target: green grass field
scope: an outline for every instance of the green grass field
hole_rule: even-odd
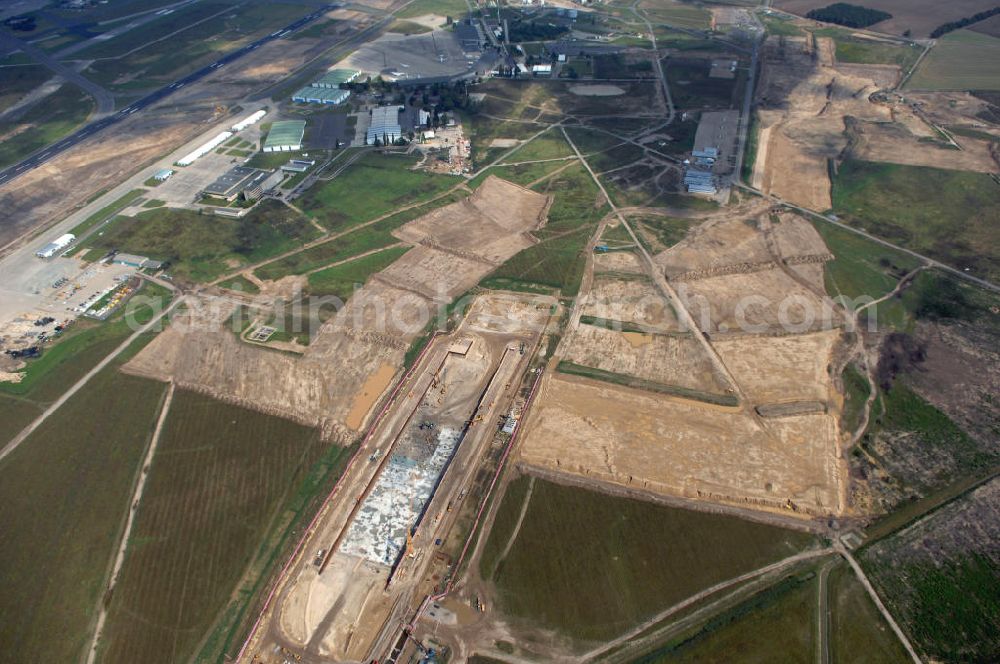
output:
[[[582,165],[577,164],[568,168],[534,188],[540,192],[555,195],[555,200],[550,208],[546,225],[534,233],[542,242],[522,251],[504,263],[480,284],[485,288],[546,292],[558,289],[563,295],[572,296],[578,292],[585,265],[585,248],[599,221],[610,209],[600,195],[599,190]]]
[[[129,497],[166,388],[164,384],[118,373],[117,363],[105,369],[32,434],[12,455],[0,462],[0,497],[5,507],[0,513],[0,560],[0,582],[5,590],[0,595],[0,662],[48,661],[71,662],[80,660],[91,630],[97,604],[105,588],[106,577],[128,507]]]
[[[86,246],[102,249],[114,248],[170,262],[168,269],[175,278],[196,282],[208,281],[243,265],[261,260],[290,249],[318,236],[318,231],[302,216],[278,201],[264,201],[243,218],[234,219],[169,208],[155,208],[132,217],[119,217],[109,223],[102,235],[91,236]]]
[[[409,155],[387,155],[371,153],[359,159],[338,177],[328,182],[317,182],[297,202],[299,207],[315,218],[326,228],[338,232],[385,214],[405,205],[423,202],[460,182],[457,178],[411,170],[417,159]]]
[[[961,29],[947,34],[940,38],[905,85],[905,89],[952,90],[959,89],[1000,90],[1000,39],[970,30]]]
[[[357,286],[364,284],[371,275],[387,267],[411,248],[407,246],[390,248],[309,275],[308,286],[310,294],[318,296],[335,296],[343,302],[348,300]]]
[[[399,241],[390,232],[406,223],[436,208],[463,199],[465,194],[457,192],[443,197],[425,205],[407,210],[391,216],[363,228],[359,228],[333,240],[299,252],[259,268],[255,271],[255,275],[262,279],[275,280],[290,274],[299,274],[350,258],[369,251],[389,246]]]
[[[904,664],[911,661],[904,647],[884,619],[851,569],[841,560],[830,572],[828,579],[828,600],[830,611],[830,649],[832,661],[847,664],[861,664],[865,662],[876,662]]]
[[[663,64],[670,87],[673,100],[678,107],[688,109],[717,108],[734,108],[739,100],[746,74],[745,69],[738,69],[736,77],[732,79],[709,78],[710,67],[707,60],[699,59],[667,58]]]
[[[1000,186],[986,174],[952,171],[932,168],[847,160],[843,162],[833,180],[832,195],[834,212],[846,222],[900,245],[927,255],[959,269],[969,268],[971,273],[996,281],[1000,276]]]
[[[573,156],[573,151],[558,129],[550,129],[549,131],[535,138],[504,159],[501,163],[513,163],[525,161],[552,159]]]
[[[0,122],[0,136],[7,136],[0,144],[0,169],[21,160],[34,151],[53,143],[75,130],[87,120],[95,106],[92,98],[82,90],[71,84],[64,84],[18,122]]]
[[[250,294],[256,294],[260,292],[259,288],[252,281],[240,275],[220,283],[220,287],[224,288]]]
[[[827,291],[833,297],[841,295],[851,298],[866,296],[876,299],[892,290],[902,276],[919,265],[918,260],[906,254],[880,245],[850,231],[838,228],[835,224],[814,220],[813,225],[836,259],[825,264],[825,278]]]
[[[326,448],[317,431],[292,422],[223,403],[197,393],[177,391],[163,430],[134,526],[130,547],[110,607],[99,661],[111,663],[188,661],[219,615],[246,571],[257,556],[271,554],[262,543],[271,528],[281,521],[284,509]]]
[[[497,527],[486,542],[481,572],[496,583],[499,607],[515,621],[551,629],[578,640],[602,640],[614,637],[647,617],[711,585],[793,554],[814,542],[813,536],[720,515],[694,512],[572,488],[536,479],[522,527],[506,559],[499,559],[520,512],[528,477],[513,481],[502,502],[497,518]]]
[[[520,164],[509,166],[498,166],[488,169],[468,183],[471,188],[479,185],[488,175],[494,175],[505,180],[524,186],[528,186],[570,163],[569,161],[553,161],[528,164]]]
[[[807,664],[815,661],[816,586],[815,573],[805,572],[798,575],[786,577],[776,584],[754,595],[740,604],[713,617],[687,634],[671,640],[647,655],[632,660],[630,664],[660,664],[738,661],[742,664],[767,664],[774,662]]]
[[[136,199],[146,192],[146,189],[138,188],[130,191],[121,197],[88,217],[82,222],[73,228],[71,232],[79,237],[86,232],[98,224],[106,220],[127,207]]]
[[[428,14],[433,14],[445,16],[450,16],[456,19],[464,17],[469,11],[468,6],[464,0],[417,0],[407,6],[396,14],[400,18],[410,18],[422,16]]]
[[[841,421],[841,429],[846,432],[854,432],[860,424],[864,407],[871,392],[872,387],[863,373],[854,364],[849,364],[842,373],[842,380],[844,387],[844,403]]]

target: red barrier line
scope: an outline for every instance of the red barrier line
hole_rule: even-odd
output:
[[[438,336],[443,334],[439,331],[435,331],[425,347],[421,352],[409,370],[403,377],[391,393],[389,398],[373,422],[367,434],[350,459],[343,472],[336,482],[314,517],[307,527],[284,567],[278,576],[279,580],[285,575],[301,550],[327,505],[331,500],[359,456],[364,446],[373,435],[385,414],[393,403],[400,390],[410,379],[431,347]],[[263,620],[264,615],[268,610],[280,583],[275,583],[270,592],[255,622],[237,656],[236,661],[240,661]]]
[[[460,569],[480,522],[483,513],[515,441],[522,427],[517,426],[501,457],[496,471],[488,489],[482,501],[472,528],[458,560],[455,565],[456,572]],[[452,576],[447,583],[445,588],[440,594],[426,597],[416,612],[408,627],[412,629],[430,601],[438,601],[448,595],[452,589],[456,577]],[[542,376],[540,372],[526,400],[522,413],[521,422],[525,421]]]

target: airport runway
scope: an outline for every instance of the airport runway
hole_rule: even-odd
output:
[[[241,48],[225,55],[214,62],[148,95],[117,112],[90,123],[55,143],[37,151],[20,162],[0,171],[0,185],[6,184],[21,175],[45,163],[54,157],[80,143],[95,134],[119,122],[123,119],[165,98],[174,92],[206,76],[221,67],[238,59],[262,45],[274,40],[283,38],[287,34],[304,26],[331,10],[338,8],[340,4],[331,4],[318,9],[312,13]],[[30,54],[34,56],[34,47],[27,45]],[[78,82],[73,78],[67,76],[72,82]],[[79,73],[71,72],[78,78]]]

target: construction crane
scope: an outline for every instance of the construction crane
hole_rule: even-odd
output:
[[[407,639],[413,642],[415,646],[422,656],[421,664],[427,664],[435,661],[436,653],[434,649],[425,647],[419,640],[414,637],[409,629],[404,628],[403,633]]]

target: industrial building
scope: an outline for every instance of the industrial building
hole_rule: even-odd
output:
[[[238,166],[225,173],[203,190],[204,194],[223,199],[230,202],[236,200],[241,194],[262,184],[271,174],[270,172],[250,167]]]
[[[282,171],[294,173],[303,173],[316,164],[315,160],[307,160],[291,159],[288,163],[281,166]]]
[[[705,112],[701,114],[693,145],[692,158],[697,166],[708,168],[717,175],[732,172],[740,119],[740,112],[735,110]]]
[[[322,77],[310,85],[310,87],[339,89],[342,84],[349,83],[357,79],[361,72],[356,70],[338,69],[333,69],[328,72]]]
[[[265,193],[274,190],[283,180],[285,176],[284,172],[280,170],[274,170],[262,179],[256,179],[243,189],[243,197],[247,200],[255,200],[261,197]]]
[[[148,269],[157,270],[161,268],[163,264],[161,261],[152,260],[147,257],[124,253],[117,253],[112,260],[113,263],[130,267],[141,269]]]
[[[232,131],[238,132],[256,123],[266,115],[266,110],[259,110],[242,120],[231,127]]]
[[[480,53],[482,50],[482,45],[485,39],[479,24],[471,19],[466,19],[456,24],[454,28],[454,33],[463,51],[467,53]]]
[[[273,123],[264,143],[263,152],[297,151],[302,149],[302,143],[306,121],[279,121]]]
[[[174,170],[164,168],[159,170],[153,175],[153,179],[160,182],[166,181],[170,177],[174,174]]]
[[[35,255],[40,258],[45,259],[51,258],[64,250],[72,244],[75,240],[77,236],[68,233],[61,236],[52,242],[46,245],[36,252]]]
[[[393,106],[377,107],[371,111],[371,122],[366,137],[366,144],[373,145],[377,140],[380,144],[385,145],[393,143],[402,136],[402,130],[399,121],[399,113],[403,109],[399,106]]]
[[[531,71],[534,76],[538,76],[545,77],[551,76],[552,72],[552,64],[539,64],[531,66]]]
[[[201,157],[210,152],[234,135],[229,131],[225,131],[220,133],[188,154],[177,160],[177,165],[182,166],[188,166]]]
[[[351,93],[347,90],[344,90],[331,88],[307,86],[297,91],[292,97],[292,101],[300,103],[304,103],[325,104],[334,105],[342,103],[348,99]]]
[[[713,195],[717,193],[717,189],[714,177],[710,171],[701,170],[689,167],[685,170],[684,183],[689,193]]]

